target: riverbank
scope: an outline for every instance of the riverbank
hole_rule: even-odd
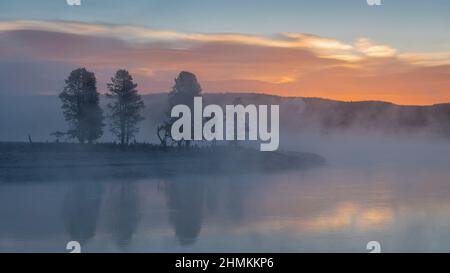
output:
[[[63,143],[0,143],[0,181],[6,182],[15,181],[63,179],[68,178],[72,179],[122,177],[141,177],[192,174],[224,174],[247,173],[261,173],[303,169],[325,165],[325,159],[318,155],[310,153],[286,152],[262,152],[253,149],[231,146],[203,147],[194,147],[187,149],[179,149],[174,147],[166,148],[149,144],[135,144],[124,147],[113,144],[84,145]]]

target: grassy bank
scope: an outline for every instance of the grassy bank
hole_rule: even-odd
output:
[[[178,148],[174,147],[165,148],[150,144],[136,144],[125,146],[110,144],[102,144],[88,145],[61,143],[0,143],[0,181],[30,180],[67,179],[65,178],[80,179],[91,178],[100,179],[112,177],[139,177],[192,174],[222,174],[278,172],[276,171],[303,169],[322,165],[326,162],[322,157],[310,153],[276,152],[262,152],[254,149],[230,146]]]

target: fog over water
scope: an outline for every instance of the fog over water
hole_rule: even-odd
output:
[[[54,181],[0,181],[0,251],[41,252],[51,251],[66,252],[67,241],[76,240],[82,244],[82,251],[173,252],[241,251],[249,252],[365,252],[368,241],[379,241],[384,252],[450,251],[450,140],[434,136],[425,131],[419,134],[388,134],[363,130],[351,130],[328,133],[318,133],[312,130],[293,132],[281,126],[281,150],[314,152],[326,158],[327,165],[317,168],[270,173],[226,174],[190,174],[172,173],[146,178],[119,177],[104,179],[66,179]],[[11,128],[1,134],[19,138],[26,131],[19,129],[17,135]],[[28,113],[22,113],[16,118],[31,119]],[[51,110],[41,108],[41,114]],[[4,121],[8,117],[1,114],[0,118]]]
[[[119,179],[103,181],[94,180],[15,183],[1,183],[0,188],[0,251],[64,251],[65,244],[71,240],[81,241],[84,251],[141,251],[145,252],[162,251],[166,252],[193,251],[338,251],[351,251],[364,252],[366,243],[373,240],[379,241],[385,251],[449,251],[450,233],[449,168],[433,164],[424,165],[404,163],[400,168],[395,161],[387,162],[383,160],[384,164],[375,165],[351,164],[336,166],[332,160],[329,166],[308,171],[297,171],[266,175],[217,176],[211,175],[186,176],[173,175],[156,179]]]

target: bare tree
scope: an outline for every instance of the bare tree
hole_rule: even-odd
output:
[[[194,97],[201,96],[202,92],[202,89],[194,73],[183,71],[178,76],[175,80],[175,84],[169,94],[169,108],[167,111],[167,120],[160,126],[158,128],[157,134],[163,146],[167,145],[167,141],[171,139],[170,134],[170,129],[172,125],[176,119],[172,118],[170,114],[173,107],[180,104],[187,105],[193,112]],[[190,141],[177,141],[178,146],[182,146],[184,143],[186,146],[190,146]]]

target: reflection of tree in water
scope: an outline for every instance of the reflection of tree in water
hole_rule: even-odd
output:
[[[165,192],[167,200],[167,204],[170,211],[169,219],[175,230],[175,234],[181,245],[187,246],[193,244],[199,236],[202,224],[203,218],[204,192],[205,190],[203,181],[191,178],[181,179],[177,177],[166,182],[165,187]]]
[[[164,184],[159,186],[165,193],[169,210],[169,219],[175,230],[175,234],[181,245],[187,246],[195,243],[200,234],[205,215],[204,210],[205,208],[209,215],[220,214],[216,221],[230,220],[234,223],[238,223],[242,221],[244,217],[244,200],[246,196],[246,177],[223,177],[219,178],[214,176],[182,177],[170,177],[165,180]],[[223,203],[219,201],[223,198]]]
[[[218,192],[217,181],[215,177],[211,177],[211,179],[207,181],[205,188],[206,207],[208,211],[211,215],[215,214],[218,208],[218,198],[219,200]]]
[[[109,209],[110,213],[109,222],[113,238],[117,245],[122,248],[128,247],[137,228],[140,219],[139,210],[139,196],[137,191],[136,184],[130,181],[126,181],[113,186],[117,186],[112,189],[111,199],[112,205]]]
[[[236,177],[227,184],[227,192],[225,200],[224,198],[225,203],[225,207],[227,210],[231,219],[234,223],[238,223],[242,221],[244,217],[244,200],[246,199],[246,195],[244,185],[246,185],[244,178]]]
[[[82,244],[86,243],[95,236],[98,217],[101,203],[102,191],[100,184],[89,181],[90,182],[79,182],[71,184],[63,202],[63,209],[62,214],[65,227],[70,236],[71,240],[77,241]]]

